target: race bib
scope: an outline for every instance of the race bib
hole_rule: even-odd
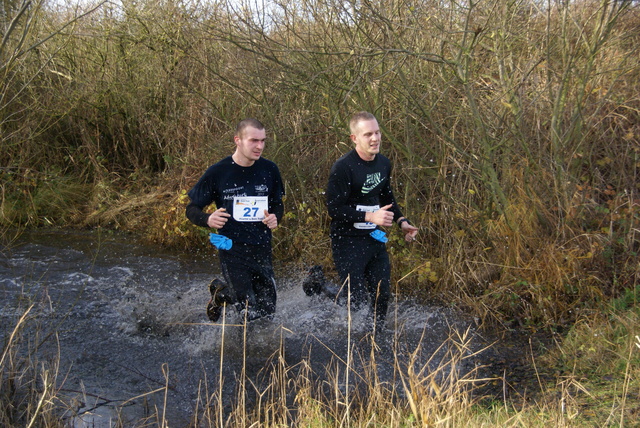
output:
[[[376,228],[376,224],[369,222],[359,222],[354,224],[355,229],[360,229],[371,230]],[[379,205],[370,206],[358,205],[357,204],[356,209],[357,211],[366,212],[374,212],[381,208],[380,207]]]
[[[268,196],[260,196],[254,197],[246,196],[244,197],[234,197],[233,204],[233,217],[236,221],[243,222],[254,222],[261,221],[265,218],[264,211],[268,209]]]

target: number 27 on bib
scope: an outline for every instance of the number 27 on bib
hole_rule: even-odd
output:
[[[250,222],[261,221],[265,218],[264,211],[268,209],[268,196],[262,196],[260,197],[235,197],[233,204],[233,218],[240,222]]]

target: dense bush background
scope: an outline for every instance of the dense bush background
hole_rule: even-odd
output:
[[[253,115],[268,125],[269,140],[266,156],[278,163],[287,185],[286,220],[276,233],[275,255],[286,262],[331,264],[323,190],[331,163],[351,147],[345,124],[351,112],[363,109],[376,113],[384,132],[383,152],[394,162],[396,196],[406,215],[421,229],[419,242],[406,246],[394,230],[389,246],[399,293],[444,301],[472,311],[482,320],[533,325],[561,325],[601,301],[635,290],[639,280],[640,208],[638,169],[640,165],[640,5],[634,1],[584,1],[492,0],[477,2],[394,0],[364,1],[304,0],[246,1],[123,1],[64,6],[58,2],[5,0],[0,5],[2,40],[0,47],[0,222],[4,229],[48,225],[107,226],[139,231],[156,242],[187,248],[205,248],[205,232],[187,223],[183,213],[187,191],[208,165],[233,152],[232,131],[239,120]]]

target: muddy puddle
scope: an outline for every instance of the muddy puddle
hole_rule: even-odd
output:
[[[209,299],[208,283],[220,273],[214,252],[197,256],[144,245],[129,235],[106,232],[35,231],[24,234],[0,250],[0,332],[4,343],[19,319],[30,306],[28,327],[23,332],[22,353],[34,353],[40,361],[59,361],[58,373],[59,397],[69,409],[63,416],[75,427],[112,427],[116,416],[134,422],[159,410],[174,427],[190,425],[194,413],[215,391],[222,391],[224,406],[232,406],[242,372],[256,390],[268,380],[274,357],[279,351],[290,368],[308,361],[318,382],[325,382],[326,367],[344,364],[349,349],[370,356],[371,337],[363,314],[351,314],[351,324],[346,309],[321,296],[308,297],[301,288],[304,272],[277,267],[278,299],[275,319],[254,321],[245,329],[235,311],[227,314],[225,326],[209,323],[204,310]],[[442,346],[453,331],[473,337],[470,353],[483,349],[491,340],[475,330],[473,321],[449,309],[419,305],[409,301],[395,301],[391,306],[386,324],[376,335],[376,361],[381,381],[394,382],[394,364],[407,364],[412,353],[414,363],[438,365],[437,353],[444,353]],[[491,367],[502,356],[492,348],[467,359],[457,370],[465,372],[481,365]],[[526,366],[526,351],[519,350],[524,360],[520,366]],[[357,359],[353,359],[354,372],[359,371]]]

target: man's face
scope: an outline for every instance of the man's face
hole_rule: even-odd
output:
[[[351,138],[355,145],[355,149],[363,160],[373,160],[380,151],[381,138],[381,134],[377,120],[373,119],[371,120],[362,120],[357,123],[352,130]]]
[[[239,136],[235,136],[234,139],[237,147],[236,151],[237,157],[236,162],[243,166],[250,166],[257,160],[260,158],[265,146],[266,134],[266,129],[257,129],[250,126],[245,128]]]

